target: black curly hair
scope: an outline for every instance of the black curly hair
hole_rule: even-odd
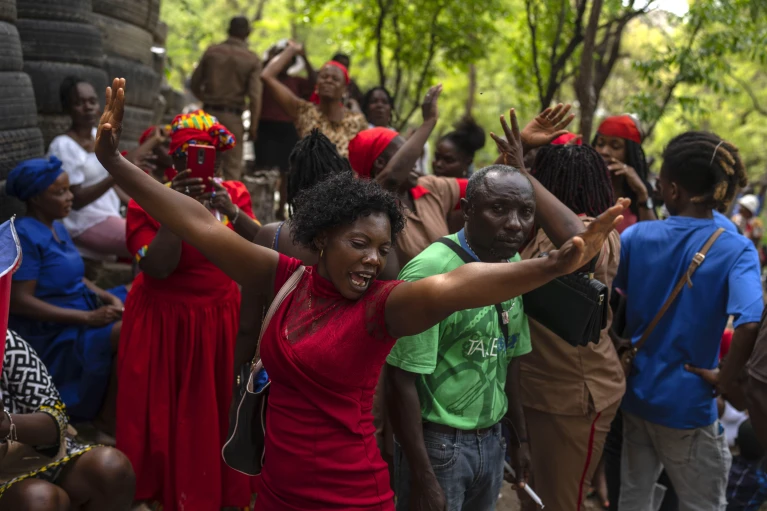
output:
[[[485,145],[486,137],[484,130],[470,117],[464,117],[454,125],[454,131],[448,133],[439,139],[441,141],[448,140],[465,155],[473,159],[475,153]]]
[[[390,218],[392,243],[396,243],[396,238],[405,226],[405,218],[398,202],[394,196],[385,190],[375,181],[357,179],[352,172],[341,172],[331,176],[308,189],[302,190],[294,200],[295,207],[291,222],[293,241],[315,252],[318,250],[314,243],[315,239],[320,233],[341,225],[350,225],[360,218],[375,213],[384,213]]]
[[[592,147],[572,145],[549,145],[541,148],[536,157],[532,173],[541,184],[575,213],[595,217],[607,210],[614,204],[613,189],[608,170],[603,158]]]
[[[335,145],[323,134],[315,128],[295,145],[289,157],[289,165],[286,203],[288,204],[290,215],[294,215],[295,209],[294,200],[301,191],[308,189],[333,174],[343,172],[353,172],[348,160],[340,156]]]
[[[744,165],[736,146],[724,140],[714,133],[698,131],[691,131],[679,135],[670,141],[663,154],[663,162],[660,174],[665,174],[670,181],[674,181],[692,195],[692,202],[722,211],[732,202],[739,188],[745,187],[749,182]]]

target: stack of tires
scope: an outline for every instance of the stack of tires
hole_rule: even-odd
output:
[[[32,79],[38,111],[38,121],[46,147],[54,137],[66,132],[70,126],[70,120],[63,110],[59,94],[60,85],[66,77],[75,76],[90,82],[103,100],[107,77],[102,68],[104,57],[99,30],[90,23],[91,13],[91,0],[21,0],[17,2],[18,18],[17,25],[20,35],[24,58],[24,70]]]
[[[44,156],[44,147],[41,133],[37,126],[37,109],[35,101],[35,93],[29,76],[23,72],[22,49],[18,31],[15,25],[17,14],[15,0],[0,0],[0,223],[15,214],[24,214],[24,204],[4,194],[5,180],[9,172],[22,160]]]
[[[100,29],[105,55],[104,67],[109,78],[122,77],[126,79],[126,105],[122,136],[121,149],[130,149],[138,145],[138,140],[142,132],[155,122],[154,108],[160,89],[162,74],[155,70],[155,58],[152,52],[155,30],[158,24],[160,0],[92,0],[94,24]]]

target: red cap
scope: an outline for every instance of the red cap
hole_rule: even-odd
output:
[[[634,120],[628,115],[610,117],[604,120],[597,130],[599,134],[606,136],[617,137],[636,142],[637,144],[641,144],[642,136]]]
[[[387,128],[377,127],[359,132],[354,139],[349,142],[348,151],[350,164],[359,177],[364,178],[372,178],[371,174],[374,162],[384,151],[388,147],[392,140],[399,135],[396,131]]]

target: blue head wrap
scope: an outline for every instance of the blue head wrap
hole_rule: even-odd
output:
[[[63,163],[55,156],[51,156],[49,159],[39,158],[26,160],[18,164],[8,175],[6,183],[6,193],[19,199],[24,202],[42,193],[64,172],[61,168]]]

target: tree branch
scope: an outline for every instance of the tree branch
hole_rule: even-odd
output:
[[[423,89],[428,72],[436,52],[436,43],[437,39],[436,32],[436,28],[437,20],[444,6],[441,4],[436,10],[431,21],[430,40],[427,58],[421,71],[417,84],[412,107],[404,118],[399,122],[398,130],[401,130],[406,124],[420,105]]]
[[[397,45],[394,53],[395,65],[395,86],[393,94],[395,99],[400,95],[403,71],[401,54],[402,44],[402,38],[398,14],[395,10],[392,20],[395,36],[397,41]],[[398,122],[400,117],[399,110],[394,108],[393,115],[394,119]]]
[[[753,110],[763,116],[767,116],[767,109],[764,108],[758,98],[749,84],[743,80],[731,74],[730,75],[731,78],[742,87],[751,100],[753,106]]]
[[[376,40],[376,61],[379,78],[379,85],[385,88],[386,82],[386,75],[383,62],[383,43],[382,39],[383,35],[383,29],[388,5],[384,3],[384,0],[378,0],[379,10],[379,16],[376,25],[375,32],[374,32]]]
[[[526,8],[528,26],[530,31],[532,51],[532,58],[539,98],[542,108],[540,109],[545,109],[544,101],[542,77],[538,60],[537,24],[533,22],[532,5],[532,0],[525,0]]]

